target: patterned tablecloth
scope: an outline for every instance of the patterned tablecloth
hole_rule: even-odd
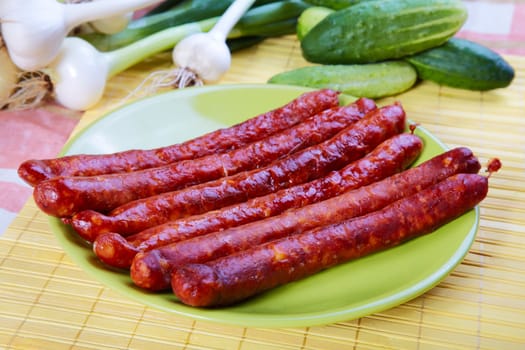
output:
[[[31,189],[17,177],[16,168],[24,159],[54,157],[70,136],[119,103],[129,88],[155,64],[169,65],[161,59],[140,65],[110,81],[105,99],[92,110],[83,113],[66,110],[57,105],[49,105],[34,111],[0,113],[0,291],[0,349],[50,349],[155,348],[218,349],[336,349],[349,348],[372,349],[470,349],[474,348],[519,349],[525,346],[525,263],[523,256],[525,245],[525,142],[525,28],[525,3],[521,1],[465,1],[469,11],[469,19],[458,36],[479,42],[503,54],[516,69],[516,79],[509,88],[487,93],[477,93],[439,87],[431,83],[424,83],[409,93],[400,96],[409,115],[415,115],[430,130],[450,146],[461,145],[471,146],[483,161],[494,156],[502,157],[505,169],[493,177],[491,194],[481,207],[482,221],[476,241],[462,264],[436,288],[416,299],[391,310],[364,318],[320,327],[271,330],[222,326],[169,315],[121,298],[86,275],[68,259],[50,233],[45,215],[38,211],[31,199]],[[235,54],[232,69],[221,83],[262,83],[275,73],[304,64],[295,37],[270,40],[246,51]]]

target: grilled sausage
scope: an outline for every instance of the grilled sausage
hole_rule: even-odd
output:
[[[171,281],[172,289],[181,302],[189,305],[205,307],[231,304],[280,285],[306,277],[326,268],[384,249],[395,246],[409,239],[431,232],[472,208],[485,198],[488,190],[488,182],[486,177],[475,174],[458,174],[413,195],[400,200],[379,211],[335,225],[319,228],[262,245],[203,264],[188,264],[174,271]]]
[[[132,262],[131,271],[132,280],[140,287],[153,290],[161,290],[169,287],[171,271],[187,263],[201,263],[240,251],[269,241],[296,234],[318,227],[334,224],[378,210],[402,198],[409,196],[442,180],[455,173],[459,169],[477,172],[480,167],[475,157],[468,160],[469,168],[465,168],[458,163],[455,156],[471,152],[464,149],[458,149],[434,158],[419,166],[371,184],[323,201],[293,210],[287,211],[280,215],[263,220],[175,243],[162,246],[146,252],[138,253]]]
[[[310,182],[285,189],[263,196],[251,199],[246,202],[202,214],[180,219],[156,226],[126,238],[117,233],[107,233],[99,235],[94,242],[93,249],[95,253],[102,261],[108,265],[121,268],[129,268],[133,257],[140,251],[147,251],[160,246],[255,221],[279,214],[286,210],[300,207],[327,199],[352,189],[369,184],[403,170],[411,164],[421,152],[423,145],[419,137],[408,133],[404,133],[395,136],[385,141],[371,152],[361,159],[351,163],[341,170],[335,171],[322,178]],[[463,166],[456,162],[452,162],[451,166]]]
[[[251,198],[261,196],[324,176],[330,172],[340,168],[372,151],[377,145],[390,137],[403,131],[405,124],[405,114],[401,105],[391,105],[370,112],[367,116],[323,143],[297,152],[264,168],[238,174],[210,182],[128,203],[105,215],[92,211],[82,211],[72,217],[70,223],[84,239],[92,242],[102,232],[118,232],[126,236],[168,221],[216,209],[237,203],[244,202]]]
[[[326,109],[338,106],[338,92],[326,89],[305,93],[284,106],[257,116],[231,127],[217,130],[196,138],[179,144],[148,150],[130,150],[111,154],[97,155],[81,154],[52,159],[36,160],[28,160],[20,165],[18,171],[19,176],[28,183],[33,186],[44,180],[60,176],[88,176],[112,173],[128,172],[148,168],[161,166],[182,160],[196,158],[237,148],[268,136],[274,133],[288,128]]]
[[[267,165],[273,161],[296,151],[329,139],[337,133],[363,117],[377,107],[372,100],[362,98],[348,106],[330,108],[288,129],[240,148],[216,155],[214,154],[195,159],[176,162],[165,166],[124,173],[88,176],[60,177],[44,181],[35,186],[34,197],[37,205],[47,214],[60,217],[70,216],[76,212],[89,209],[101,212],[105,212],[131,201],[209,181]]]

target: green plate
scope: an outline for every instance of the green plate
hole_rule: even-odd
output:
[[[142,303],[165,311],[198,319],[241,326],[280,327],[310,326],[354,319],[390,308],[412,299],[433,287],[448,274],[463,258],[474,240],[479,220],[479,210],[476,208],[431,234],[413,240],[392,249],[371,255],[324,271],[308,278],[277,288],[234,306],[212,309],[193,308],[180,303],[172,293],[153,294],[136,288],[126,272],[107,269],[96,258],[88,245],[81,241],[70,227],[62,224],[59,219],[51,218],[51,228],[65,251],[80,267],[106,286]],[[132,148],[149,148],[176,143],[223,126],[229,125],[286,103],[307,90],[302,88],[273,85],[220,85],[174,91],[138,101],[105,115],[80,133],[64,147],[62,154],[114,152]],[[418,127],[417,132],[425,142],[425,148],[417,162],[423,161],[447,150],[445,146],[422,127]]]

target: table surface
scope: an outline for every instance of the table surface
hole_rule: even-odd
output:
[[[31,199],[22,205],[0,239],[0,345],[1,349],[194,349],[520,349],[525,345],[525,189],[525,75],[525,58],[511,53],[504,55],[516,70],[516,77],[510,87],[483,93],[453,89],[426,82],[401,95],[379,101],[382,105],[397,100],[402,102],[409,118],[422,124],[450,147],[462,145],[470,147],[484,164],[493,156],[501,159],[504,168],[491,178],[489,195],[480,206],[481,217],[479,230],[470,251],[459,266],[437,286],[420,296],[394,308],[358,319],[313,327],[268,329],[227,326],[162,312],[125,298],[95,281],[71,261],[51,233],[46,216],[39,211]],[[243,83],[263,83],[273,74],[306,64],[301,55],[297,40],[292,36],[270,40],[234,55],[232,68],[220,84]],[[121,105],[131,86],[136,86],[148,74],[158,68],[170,68],[166,54],[161,54],[112,79],[102,102],[79,119],[67,115],[64,125],[77,133],[105,113]],[[61,147],[68,135],[63,139],[57,138],[55,147]]]

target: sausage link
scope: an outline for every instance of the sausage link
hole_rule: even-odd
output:
[[[161,290],[169,287],[171,271],[187,263],[200,263],[216,259],[273,240],[292,235],[298,234],[317,227],[334,224],[378,210],[402,198],[407,197],[442,180],[455,172],[459,165],[453,166],[449,163],[450,157],[454,152],[448,152],[445,156],[439,156],[424,164],[363,187],[342,194],[324,201],[309,205],[260,221],[222,231],[215,232],[176,243],[165,245],[146,252],[137,253],[131,265],[131,276],[136,285],[151,290]],[[472,166],[469,170],[477,172],[480,168],[477,160],[471,159]]]
[[[327,89],[305,93],[283,106],[252,118],[231,127],[220,129],[182,143],[149,150],[131,150],[110,154],[98,155],[84,154],[67,156],[53,159],[33,160],[26,161],[19,166],[18,173],[21,178],[33,186],[44,180],[60,176],[89,176],[112,173],[128,172],[148,168],[161,166],[185,159],[191,159],[234,149],[261,139],[279,131],[284,130],[326,109],[338,106],[338,92]]]
[[[131,201],[175,190],[264,166],[289,154],[329,139],[337,133],[363,117],[369,112],[377,108],[372,100],[362,98],[347,106],[330,108],[293,127],[237,149],[217,155],[214,154],[191,160],[186,160],[159,167],[130,172],[92,176],[60,177],[44,181],[35,186],[34,193],[35,202],[47,214],[60,217],[72,216],[75,212],[89,209],[101,212],[107,212],[119,206]]]
[[[413,195],[400,200],[379,211],[335,225],[319,228],[262,245],[203,264],[188,264],[174,271],[171,281],[172,289],[181,302],[189,305],[206,307],[231,304],[280,285],[306,277],[326,268],[378,251],[395,246],[405,241],[430,232],[471,209],[486,197],[488,189],[488,182],[486,177],[475,174],[458,174]]]
[[[298,185],[263,196],[251,199],[246,202],[198,215],[191,216],[159,225],[125,238],[119,234],[111,232],[99,235],[94,242],[93,249],[95,253],[102,261],[108,265],[121,268],[129,268],[133,257],[140,251],[147,251],[164,245],[259,220],[282,213],[286,210],[300,207],[327,199],[355,188],[369,184],[401,171],[410,165],[421,152],[423,145],[419,137],[408,132],[395,136],[385,141],[364,157],[351,163],[341,170],[335,171],[323,177],[304,184]]]
[[[147,228],[180,218],[209,211],[237,203],[244,202],[251,198],[261,196],[318,178],[338,169],[370,152],[379,144],[390,137],[403,131],[405,124],[405,114],[401,105],[392,105],[371,111],[367,116],[323,143],[302,150],[262,168],[179,190],[131,202],[117,208],[108,215],[89,210],[80,212],[72,217],[69,221],[82,237],[91,242],[102,232],[118,232],[125,235],[139,232]]]

